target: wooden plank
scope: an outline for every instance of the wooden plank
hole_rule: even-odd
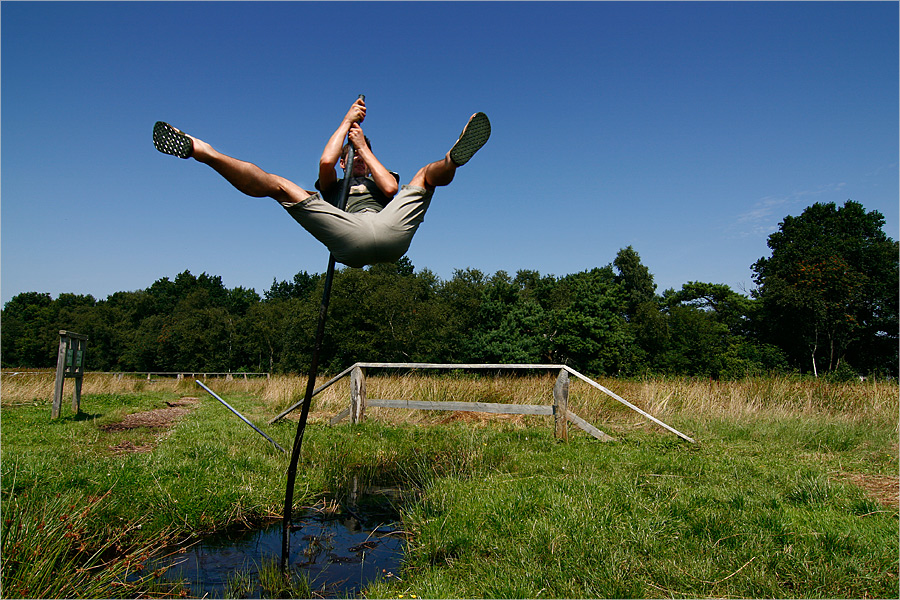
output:
[[[80,404],[82,388],[83,376],[79,371],[74,377],[74,381],[72,399],[71,403],[72,409],[75,415],[80,414]]]
[[[85,341],[86,341],[90,338],[86,335],[77,333],[65,330],[60,330],[58,335]]]
[[[571,368],[566,366],[565,368],[568,372],[596,388],[652,421],[689,442],[695,443],[695,440],[680,432],[632,404],[601,385]]]
[[[468,402],[439,401],[391,400],[385,399],[367,399],[367,407],[398,408],[421,410],[432,410],[482,412],[500,414],[513,414],[551,416],[553,412],[553,406]]]
[[[350,407],[346,408],[335,416],[329,421],[329,425],[334,425],[346,418],[350,415]]]
[[[60,416],[62,397],[64,387],[65,371],[65,358],[68,347],[68,339],[63,335],[66,331],[62,330],[60,332],[61,335],[59,345],[56,375],[54,390],[54,397],[51,409],[51,418],[55,419]]]
[[[601,441],[615,441],[615,438],[608,435],[598,429],[583,419],[579,417],[570,411],[567,411],[567,419],[580,428]]]
[[[420,369],[472,369],[491,370],[514,369],[557,370],[563,367],[561,365],[543,364],[457,364],[435,363],[387,363],[361,362],[355,364],[364,368],[397,368]]]
[[[358,363],[349,367],[319,387],[315,389],[312,395],[314,397],[350,373]],[[267,424],[272,424],[281,419],[302,405],[303,401],[302,399],[271,419]]]

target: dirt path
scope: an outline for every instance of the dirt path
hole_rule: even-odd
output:
[[[863,489],[867,494],[871,498],[887,508],[896,510],[900,504],[900,480],[894,476],[851,473],[845,473],[842,478]]]
[[[167,407],[130,414],[118,422],[100,426],[101,430],[108,433],[126,431],[141,428],[147,428],[168,431],[182,417],[190,412],[199,401],[197,397],[184,397],[174,402],[166,402]],[[108,447],[113,453],[120,454],[152,451],[161,434],[157,434],[153,440],[146,444],[136,444],[129,439]]]

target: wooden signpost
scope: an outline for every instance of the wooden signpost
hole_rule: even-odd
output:
[[[60,329],[60,341],[51,419],[59,418],[65,378],[71,378],[75,379],[72,400],[72,408],[76,416],[80,411],[80,404],[86,345],[88,337],[84,335]]]

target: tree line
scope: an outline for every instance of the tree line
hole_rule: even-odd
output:
[[[513,276],[501,270],[490,276],[475,269],[458,269],[448,281],[426,269],[416,270],[408,258],[363,269],[344,268],[336,271],[320,365],[327,371],[340,371],[355,362],[538,363],[566,364],[587,374],[633,376],[655,374],[732,378],[777,372],[798,372],[849,378],[858,375],[898,376],[898,244],[883,233],[884,216],[850,200],[842,206],[816,203],[797,217],[786,217],[767,242],[772,254],[751,265],[756,288],[748,297],[722,284],[691,282],[658,294],[651,273],[631,246],[620,250],[611,264],[559,277],[522,269]],[[117,292],[100,301],[89,295],[26,292],[13,297],[2,309],[2,365],[9,368],[55,367],[60,328],[88,335],[87,369],[107,371],[305,372],[310,362],[325,275],[300,272],[289,281],[276,281],[260,296],[254,289],[224,287],[220,276],[182,272],[171,280],[166,276],[143,290]]]

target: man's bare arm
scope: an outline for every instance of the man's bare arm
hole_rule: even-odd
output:
[[[366,164],[376,185],[388,199],[392,199],[398,190],[398,182],[394,175],[387,170],[377,158],[365,142],[365,137],[362,129],[358,123],[354,123],[349,130],[349,138],[351,142],[356,150],[357,154]]]
[[[366,111],[364,100],[360,98],[352,105],[338,127],[327,142],[319,162],[319,186],[322,191],[326,190],[336,183],[338,179],[335,170],[340,158],[344,140],[353,124],[363,122]]]

